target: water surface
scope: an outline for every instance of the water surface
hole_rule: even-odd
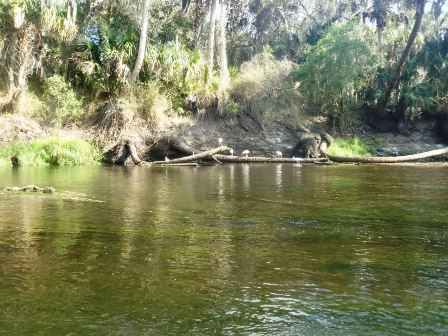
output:
[[[344,166],[328,167],[280,165],[228,165],[196,168],[100,167],[0,169],[0,187],[32,184],[54,186],[58,192],[53,195],[0,194],[0,335],[379,335],[448,335],[448,167]]]

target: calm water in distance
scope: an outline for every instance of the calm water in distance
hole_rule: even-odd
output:
[[[332,167],[280,165],[227,165],[197,168],[187,167],[156,168],[140,167],[8,168],[0,169],[0,187],[25,185],[54,186],[58,191],[53,195],[0,194],[0,335],[320,335],[448,335],[448,167],[365,166],[340,166]]]

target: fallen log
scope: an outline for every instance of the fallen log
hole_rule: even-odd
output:
[[[218,162],[235,163],[300,163],[311,163],[326,162],[329,160],[325,157],[321,158],[279,158],[257,157],[251,157],[235,156],[227,155],[217,154],[210,158]],[[184,142],[178,139],[174,139],[171,143],[171,148],[174,150],[187,155],[191,155],[195,153],[195,150],[190,146]]]
[[[414,161],[428,158],[443,155],[448,153],[448,147],[416,154],[402,156],[382,157],[344,157],[336,156],[325,153],[322,153],[330,160],[336,162],[366,163],[396,163]]]
[[[326,158],[278,158],[260,157],[256,156],[250,157],[237,156],[223,155],[218,154],[213,156],[216,159],[222,162],[235,163],[310,163],[325,162],[329,160]]]
[[[153,165],[167,164],[180,163],[190,162],[208,158],[212,158],[214,155],[219,153],[228,151],[230,149],[226,146],[221,146],[216,148],[196,154],[180,158],[167,161],[161,161],[145,162],[146,164]]]

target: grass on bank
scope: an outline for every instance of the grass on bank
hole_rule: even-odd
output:
[[[91,142],[80,139],[72,139],[52,138],[50,139],[40,140],[30,143],[16,143],[6,147],[0,148],[0,165],[11,165],[11,158],[16,158],[20,166],[67,166],[90,165],[95,165],[100,163],[102,157],[99,148]]]
[[[358,137],[354,137],[348,140],[340,139],[334,139],[334,140],[328,150],[328,153],[331,155],[347,157],[362,157],[371,155],[370,147],[365,141]]]

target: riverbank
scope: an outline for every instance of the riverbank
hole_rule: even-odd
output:
[[[218,139],[222,139],[223,143],[238,154],[245,150],[249,150],[253,156],[273,157],[277,150],[287,155],[302,137],[329,130],[325,127],[325,121],[317,118],[305,120],[303,124],[294,124],[281,121],[262,124],[246,115],[238,115],[227,118],[204,118],[167,120],[162,127],[152,127],[141,122],[126,130],[121,134],[121,138],[130,138],[135,144],[139,157],[147,161],[178,157],[179,153],[173,150],[169,144],[174,139],[202,152],[218,146]],[[104,149],[113,144],[116,139],[100,137],[98,129],[84,125],[83,127],[71,127],[63,129],[48,127],[37,121],[20,115],[0,115],[0,165],[11,165],[11,158],[21,165],[78,165],[99,163],[103,159],[101,153]],[[388,133],[378,133],[367,126],[354,129],[349,133],[341,134],[333,134],[336,139],[332,148],[332,154],[342,156],[371,155],[375,156],[406,155],[442,148],[444,145],[438,141],[434,133],[432,124],[421,122],[414,127],[413,131],[406,134]]]

